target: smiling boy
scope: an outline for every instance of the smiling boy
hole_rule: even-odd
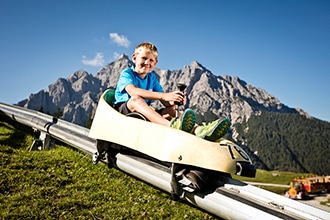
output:
[[[185,102],[186,98],[184,93],[180,91],[164,92],[154,72],[152,71],[158,62],[158,51],[155,45],[149,42],[144,42],[137,46],[132,56],[132,60],[134,64],[132,67],[124,69],[120,75],[117,85],[115,93],[114,108],[123,114],[127,114],[131,112],[138,112],[145,116],[149,121],[166,126],[171,127],[195,134],[200,137],[213,141],[217,140],[221,137],[228,131],[230,123],[228,118],[221,120],[217,120],[204,126],[199,126],[195,124],[196,120],[195,112],[191,109],[186,109],[182,115],[178,118],[175,117],[175,102]],[[155,110],[149,106],[153,100],[159,100],[164,106],[164,108],[159,110]],[[168,118],[172,118],[172,120],[168,120]]]

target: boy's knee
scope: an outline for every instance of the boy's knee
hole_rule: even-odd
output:
[[[137,110],[141,108],[138,108],[142,106],[141,105],[145,104],[145,102],[143,98],[139,96],[132,96],[129,100],[127,104],[128,104],[129,109],[133,112],[134,111],[139,111]]]
[[[130,102],[133,104],[136,103],[141,103],[142,101],[145,102],[143,98],[139,96],[132,96],[129,101]]]

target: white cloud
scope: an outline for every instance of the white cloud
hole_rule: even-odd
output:
[[[99,67],[103,66],[105,62],[103,58],[103,53],[99,52],[98,52],[95,57],[91,59],[87,59],[86,56],[82,56],[82,62],[83,64],[95,67]]]
[[[109,36],[112,41],[118,45],[121,46],[128,48],[130,44],[130,41],[127,39],[128,38],[122,35],[120,35],[117,33],[110,33]]]

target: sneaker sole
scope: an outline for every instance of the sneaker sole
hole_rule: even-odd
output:
[[[222,137],[228,132],[230,125],[230,121],[228,117],[225,118],[217,123],[215,127],[209,134],[204,137],[204,139],[211,141],[216,141]]]
[[[186,109],[184,113],[183,114],[182,119],[181,130],[191,133],[195,125],[196,121],[196,117],[195,112],[191,109]]]

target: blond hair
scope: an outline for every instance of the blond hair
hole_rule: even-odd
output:
[[[153,44],[149,42],[144,42],[142,43],[137,46],[136,47],[134,53],[134,54],[138,54],[139,53],[141,48],[143,48],[147,50],[148,52],[153,53],[156,57],[158,60],[158,52],[157,47]]]

